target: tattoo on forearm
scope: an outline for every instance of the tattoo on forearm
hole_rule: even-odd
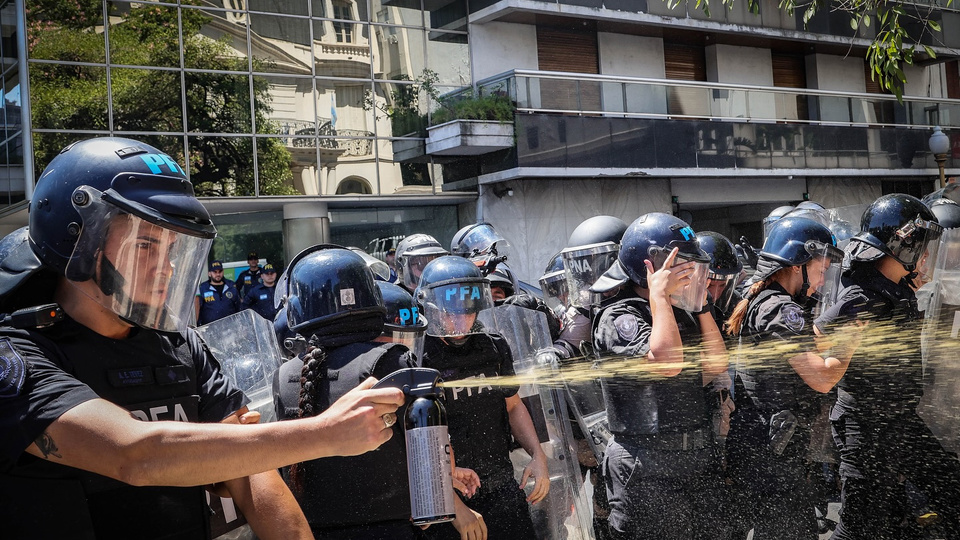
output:
[[[41,436],[36,439],[35,443],[45,459],[50,459],[51,456],[61,459],[63,459],[56,444],[52,438],[48,433],[44,432]]]

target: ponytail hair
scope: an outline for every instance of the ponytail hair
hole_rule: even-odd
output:
[[[317,339],[314,335],[309,341],[307,350],[303,357],[303,366],[301,370],[299,399],[298,400],[298,418],[307,418],[317,415],[317,398],[319,381],[323,376],[327,357],[325,351],[321,346],[317,346]],[[303,493],[303,462],[292,464],[290,468],[290,487],[296,493]]]
[[[775,277],[786,268],[782,268],[763,280],[755,283],[749,288],[747,294],[739,301],[731,315],[724,324],[724,331],[729,336],[739,336],[750,302],[762,291],[769,287],[775,281]]]

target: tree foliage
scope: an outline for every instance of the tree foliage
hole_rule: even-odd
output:
[[[837,12],[849,15],[853,39],[864,29],[874,28],[875,36],[868,47],[865,57],[870,69],[871,78],[902,101],[904,85],[907,81],[904,71],[905,66],[914,64],[920,50],[933,60],[937,55],[930,46],[922,43],[924,39],[940,40],[941,26],[931,15],[937,8],[886,0],[779,0],[778,7],[792,16],[800,12],[805,30],[816,15],[826,12]],[[710,0],[695,0],[695,6],[710,17]],[[745,0],[751,13],[758,14],[760,9],[759,0]],[[736,0],[719,0],[725,8],[730,9]],[[671,9],[680,4],[681,0],[665,0]],[[946,7],[952,6],[953,0],[947,0]]]
[[[56,61],[30,64],[32,121],[35,128],[59,131],[35,135],[35,165],[38,172],[69,142],[88,136],[70,131],[109,130],[108,99],[112,95],[114,132],[183,132],[185,116],[189,133],[188,156],[190,175],[198,195],[256,195],[254,170],[259,169],[259,194],[282,195],[298,193],[292,186],[291,155],[279,138],[250,138],[254,118],[258,133],[276,133],[269,122],[271,96],[268,81],[258,77],[249,80],[247,58],[234,55],[226,41],[214,41],[200,34],[201,28],[210,22],[210,16],[199,10],[181,9],[179,18],[176,6],[153,3],[108,3],[110,54],[111,63],[137,67],[111,68],[108,81],[102,5],[99,0],[29,0],[27,8],[29,58]],[[136,136],[159,147],[182,163],[185,157],[182,137],[173,136]],[[212,72],[187,72],[181,82],[180,61],[181,49],[185,66]],[[179,42],[178,20],[183,29],[183,43]],[[168,70],[142,69],[138,66],[172,68]],[[199,0],[182,0],[180,4],[196,4]],[[78,65],[73,62],[100,64],[95,66]],[[220,133],[238,136],[212,136]],[[186,111],[181,107],[185,95]]]

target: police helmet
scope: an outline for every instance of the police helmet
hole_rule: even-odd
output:
[[[473,332],[475,318],[462,316],[475,315],[485,309],[493,307],[493,302],[489,284],[478,267],[467,259],[456,256],[444,256],[430,262],[424,270],[414,296],[428,322],[427,334],[437,336],[462,336]]]
[[[386,310],[382,340],[402,344],[415,354],[417,358],[422,358],[424,340],[427,324],[412,296],[407,290],[396,284],[378,280],[377,285],[381,292]]]
[[[769,233],[769,231],[773,224],[775,222],[787,214],[795,209],[795,207],[791,205],[786,205],[775,208],[762,220],[764,239]]]
[[[679,248],[677,262],[684,260],[693,261],[707,265],[711,260],[700,246],[696,235],[691,227],[678,217],[666,213],[653,212],[642,216],[629,225],[622,238],[618,259],[590,289],[595,292],[605,292],[630,281],[647,288],[645,261],[650,260],[655,270],[660,268],[672,249]]]
[[[783,268],[804,265],[816,257],[824,257],[835,263],[842,261],[843,253],[836,245],[836,240],[828,228],[814,220],[803,217],[787,216],[775,222],[759,255],[754,281],[762,281]]]
[[[85,140],[67,146],[51,161],[38,180],[30,206],[29,239],[31,247],[45,267],[63,276],[103,306],[132,324],[167,331],[184,330],[192,315],[193,299],[189,292],[196,287],[216,230],[207,211],[195,197],[193,187],[180,166],[170,156],[147,144],[125,138],[105,137]]]
[[[603,215],[598,215],[585,220],[578,225],[570,236],[566,246],[570,247],[587,245],[605,242],[619,243],[623,235],[627,228],[627,224],[622,220],[613,216]]]
[[[321,344],[333,346],[372,339],[380,335],[383,329],[385,310],[383,299],[372,272],[364,259],[352,251],[339,246],[326,244],[314,246],[303,251],[292,260],[284,274],[285,303],[284,308],[290,329],[304,336],[315,335]]]
[[[927,244],[938,239],[942,231],[933,212],[918,199],[909,195],[896,193],[882,196],[872,203],[864,212],[861,219],[860,232],[852,238],[847,248],[853,261],[863,262],[876,260],[885,255],[891,256],[903,265],[905,269],[912,271],[926,250]]]
[[[486,276],[492,288],[501,288],[506,298],[512,296],[518,292],[519,286],[515,275],[511,269],[505,264],[499,264],[494,271]]]
[[[711,277],[720,276],[738,275],[743,270],[743,265],[738,257],[736,249],[732,242],[723,235],[719,233],[711,231],[704,231],[696,234],[698,240],[701,248],[711,259],[710,267]]]
[[[832,220],[828,228],[834,236],[837,242],[838,247],[844,246],[856,233],[854,226],[848,221],[841,219]]]
[[[946,198],[942,198],[932,201],[928,206],[932,213],[936,216],[938,224],[945,229],[950,229],[960,227],[960,204]]]
[[[471,259],[485,256],[489,254],[498,255],[505,255],[505,248],[510,245],[489,223],[482,222],[464,226],[453,237],[450,250],[451,254]]]
[[[449,254],[434,237],[426,234],[418,233],[407,236],[400,241],[395,252],[395,263],[400,281],[407,289],[412,290],[416,288],[423,268],[432,260],[438,257]]]
[[[563,260],[560,253],[558,253],[551,258],[547,265],[543,275],[540,277],[539,282],[545,302],[554,312],[558,316],[564,312],[569,295],[569,289],[564,268]]]

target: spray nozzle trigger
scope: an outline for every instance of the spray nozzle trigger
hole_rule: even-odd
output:
[[[391,387],[401,389],[408,397],[416,397],[428,395],[439,396],[442,392],[438,386],[441,381],[440,374],[437,370],[428,368],[405,368],[394,372],[381,379],[375,384],[373,388],[382,388]]]

